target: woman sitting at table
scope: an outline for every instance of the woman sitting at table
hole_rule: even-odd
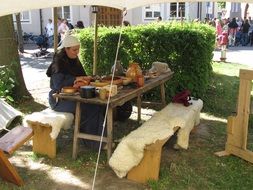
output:
[[[69,112],[75,114],[76,102],[72,101],[62,100],[56,100],[52,95],[55,93],[59,93],[63,87],[69,86],[73,86],[77,81],[84,80],[91,80],[86,74],[82,66],[78,57],[80,47],[80,43],[76,37],[68,35],[63,39],[61,46],[57,49],[59,50],[54,56],[53,60],[46,73],[49,78],[50,76],[50,86],[51,90],[49,93],[49,103],[51,108],[56,111],[61,112]],[[103,106],[81,103],[81,116],[80,131],[90,134],[97,135],[101,135],[103,125],[104,115],[104,110],[105,110]],[[97,148],[100,142],[86,140],[85,143],[89,146],[93,148]]]

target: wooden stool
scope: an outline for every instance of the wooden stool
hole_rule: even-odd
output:
[[[48,124],[43,124],[39,122],[36,122],[27,120],[27,124],[28,123],[30,127],[32,127],[34,135],[33,138],[33,152],[41,154],[46,155],[51,158],[55,158],[56,156],[56,140],[51,138],[50,135],[50,134],[52,131],[52,127]]]
[[[23,185],[24,183],[22,179],[19,175],[14,166],[10,163],[8,159],[4,153],[10,155],[17,149],[33,136],[33,134],[32,129],[28,127],[18,126],[11,130],[2,137],[0,139],[0,175],[3,179],[7,181],[15,184],[19,186]]]

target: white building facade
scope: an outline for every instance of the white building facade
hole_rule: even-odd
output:
[[[244,19],[244,17],[248,18],[251,17],[252,19],[253,13],[253,3],[236,3],[227,2],[226,5],[226,13],[225,13],[227,18],[229,17],[231,18],[236,17]],[[245,9],[247,5],[248,4],[248,8],[246,12],[245,14]]]
[[[157,17],[161,16],[163,21],[170,20],[178,20],[182,19],[187,20],[193,20],[197,18],[200,20],[204,20],[204,18],[212,18],[222,16],[225,11],[218,8],[217,3],[213,2],[171,2],[169,3],[162,3],[158,4],[148,5],[130,10],[127,11],[127,14],[124,19],[125,20],[129,21],[131,25],[143,24],[155,21]],[[52,19],[53,15],[53,8],[48,8],[46,9],[34,10],[22,12],[21,15],[22,26],[23,32],[36,34],[36,35],[45,33],[45,27],[47,23],[49,18]],[[83,21],[85,27],[91,26],[93,23],[93,19],[94,15],[92,12],[92,6],[66,6],[58,8],[58,17],[67,19],[71,23],[74,25],[80,20]],[[242,15],[246,3],[226,3],[226,7],[227,5],[225,16],[228,17],[234,17],[234,15]],[[101,18],[106,19],[113,16],[107,16],[104,12]],[[253,14],[249,11],[248,15],[250,16]],[[249,10],[252,11],[251,4]]]

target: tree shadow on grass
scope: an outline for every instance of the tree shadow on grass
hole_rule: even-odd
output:
[[[159,180],[156,182],[153,181],[149,183],[153,190],[165,190],[169,187],[172,189],[239,189],[244,184],[245,189],[250,189],[252,185],[253,171],[252,164],[241,159],[235,156],[218,157],[213,153],[225,150],[226,136],[227,138],[226,129],[226,122],[210,119],[201,119],[200,125],[190,134],[189,147],[187,150],[174,150],[167,143],[163,149]],[[253,136],[253,134],[249,135]]]
[[[71,156],[72,152],[72,139],[69,133],[72,133],[71,129],[68,133],[63,133],[57,138],[62,138],[60,141],[56,140],[59,145],[56,158],[52,159],[41,155],[35,154],[31,152],[32,147],[28,143],[17,151],[10,160],[17,169],[25,183],[23,187],[19,188],[12,184],[0,181],[0,189],[34,189],[38,190],[51,189],[75,190],[84,189],[91,189],[92,182],[96,163],[97,154],[97,150],[90,150],[80,145],[77,159],[73,160]],[[99,190],[112,189],[130,189],[135,190],[147,189],[145,185],[140,184],[124,179],[119,179],[107,165],[106,162],[106,151],[102,151],[100,161],[98,166],[95,189]],[[70,138],[66,140],[65,138],[67,134]]]
[[[51,189],[72,190],[90,190],[91,188],[91,177],[88,177],[83,174],[75,174],[74,172],[70,171],[65,172],[54,170],[52,175],[49,171],[42,168],[38,169],[33,169],[26,167],[17,167],[16,165],[16,168],[19,173],[25,184],[24,186],[20,187],[17,186],[11,183],[6,182],[1,179],[0,180],[0,189],[6,190],[9,189],[16,190],[14,189],[21,190],[34,189],[38,190]]]
[[[71,163],[76,161],[71,159],[71,157],[63,157],[60,155],[53,159],[51,159],[46,156],[39,155],[32,152],[31,143],[28,142],[18,150],[11,156],[9,160],[14,166],[23,180],[25,185],[19,188],[13,184],[5,182],[0,180],[0,189],[23,189],[21,190],[32,189],[40,190],[49,189],[78,190],[91,190],[91,182],[92,178],[87,171],[84,164],[78,168],[71,167]],[[64,150],[69,152],[71,150]]]
[[[28,96],[30,97],[26,97],[19,100],[15,102],[15,107],[21,111],[21,112],[25,114],[29,114],[37,111],[40,111],[47,108],[48,107],[43,104],[41,104],[37,102],[32,98],[34,97]]]

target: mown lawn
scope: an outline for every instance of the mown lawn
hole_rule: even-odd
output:
[[[224,150],[226,139],[226,118],[230,115],[234,114],[236,110],[239,82],[239,69],[248,67],[242,65],[226,63],[213,63],[213,67],[214,73],[207,92],[203,98],[204,106],[201,116],[201,123],[190,136],[189,150],[176,150],[172,149],[174,137],[165,145],[163,149],[160,173],[160,177],[158,181],[151,181],[146,185],[140,186],[140,189],[165,190],[172,189],[195,189],[199,190],[206,189],[252,189],[253,185],[253,164],[234,156],[222,157],[218,157],[214,155],[215,152]],[[21,157],[24,163],[32,162],[36,167],[18,166],[18,171],[27,184],[24,187],[20,188],[0,180],[0,189],[80,189],[78,183],[91,183],[93,176],[97,156],[96,152],[84,149],[79,155],[77,160],[73,161],[71,157],[72,145],[72,131],[67,131],[62,134],[57,143],[57,159],[51,159],[38,155],[32,153],[29,145],[16,152],[13,157]],[[99,166],[99,181],[104,172],[104,182],[96,189],[107,189],[106,183],[107,179],[105,176],[111,175],[111,182],[116,184],[120,181],[106,164],[106,156],[103,151]],[[44,109],[44,106],[34,102],[26,101],[22,101],[17,108],[26,113]],[[135,120],[130,120],[124,124],[122,123],[117,123],[120,133],[113,135],[119,138],[125,133],[132,130],[139,125]],[[67,183],[71,179],[65,179],[58,181],[49,174],[58,169],[60,178],[67,171],[80,179],[80,182],[74,182],[71,185]],[[249,127],[248,143],[249,149],[253,149],[253,137],[252,122],[250,122]],[[129,188],[124,181],[125,186],[118,188],[129,190]]]
[[[160,180],[156,182],[151,180],[149,183],[150,187],[154,190],[181,189],[236,189],[252,189],[253,185],[253,164],[234,156],[222,157],[218,157],[214,155],[215,152],[224,150],[226,139],[226,118],[230,115],[235,114],[237,101],[239,82],[239,68],[247,69],[249,67],[243,65],[224,63],[213,63],[213,68],[214,72],[208,91],[203,99],[204,103],[204,107],[202,111],[201,120],[201,124],[197,127],[196,131],[191,134],[189,150],[172,151],[165,147],[164,151],[169,153],[167,154],[163,154],[163,160],[161,164]],[[248,144],[248,149],[252,149],[253,136],[252,127],[252,121],[249,125]]]

